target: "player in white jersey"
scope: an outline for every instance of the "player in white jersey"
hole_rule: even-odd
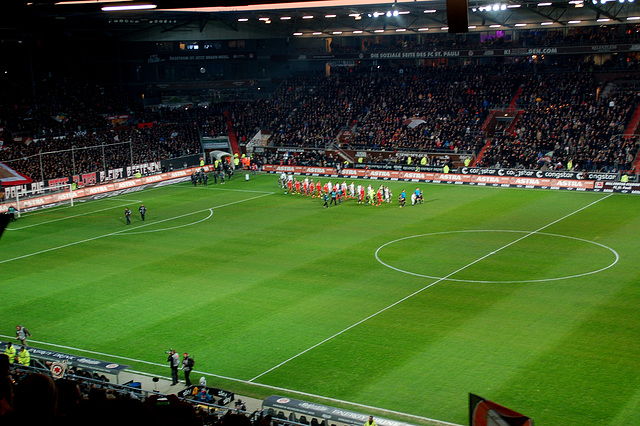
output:
[[[349,186],[349,194],[351,198],[356,198],[355,186],[353,182],[351,182]]]
[[[386,203],[391,203],[391,193],[388,187],[385,186],[384,189],[384,199]]]

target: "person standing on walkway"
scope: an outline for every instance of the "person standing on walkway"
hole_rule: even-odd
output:
[[[171,370],[172,382],[172,386],[177,384],[179,382],[178,377],[178,369],[180,365],[180,361],[179,356],[176,352],[175,350],[171,349],[169,352],[169,356],[167,360],[169,362]]]
[[[182,368],[184,372],[185,378],[185,383],[187,387],[191,386],[190,375],[191,372],[195,363],[194,358],[190,357],[188,353],[184,353],[184,356],[182,362]]]

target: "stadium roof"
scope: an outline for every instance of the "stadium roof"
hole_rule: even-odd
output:
[[[32,2],[23,1],[13,16],[6,14],[0,19],[3,30],[47,32],[56,29],[68,34],[80,34],[84,37],[111,37],[135,40],[184,37],[187,30],[192,38],[200,33],[207,38],[219,28],[220,38],[229,38],[229,33],[236,38],[264,38],[298,36],[331,36],[384,35],[404,33],[447,32],[446,0],[408,1],[352,0],[301,1],[283,0],[278,3],[270,0],[36,0]],[[631,0],[496,1],[469,0],[469,32],[540,28],[566,28],[588,25],[640,24],[640,5]],[[138,10],[103,11],[104,6],[140,6],[144,4],[154,5],[154,9]]]

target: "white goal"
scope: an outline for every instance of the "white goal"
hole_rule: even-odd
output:
[[[16,191],[12,194],[13,191],[8,191],[5,195],[5,204],[13,205],[16,210],[18,218],[28,212],[68,204],[73,208],[74,200],[73,188],[71,184],[61,184],[54,187],[48,187],[25,191]]]

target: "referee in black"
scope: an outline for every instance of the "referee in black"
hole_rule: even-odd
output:
[[[141,216],[142,221],[145,222],[146,208],[144,204],[141,204],[140,208],[139,206],[139,212]]]

